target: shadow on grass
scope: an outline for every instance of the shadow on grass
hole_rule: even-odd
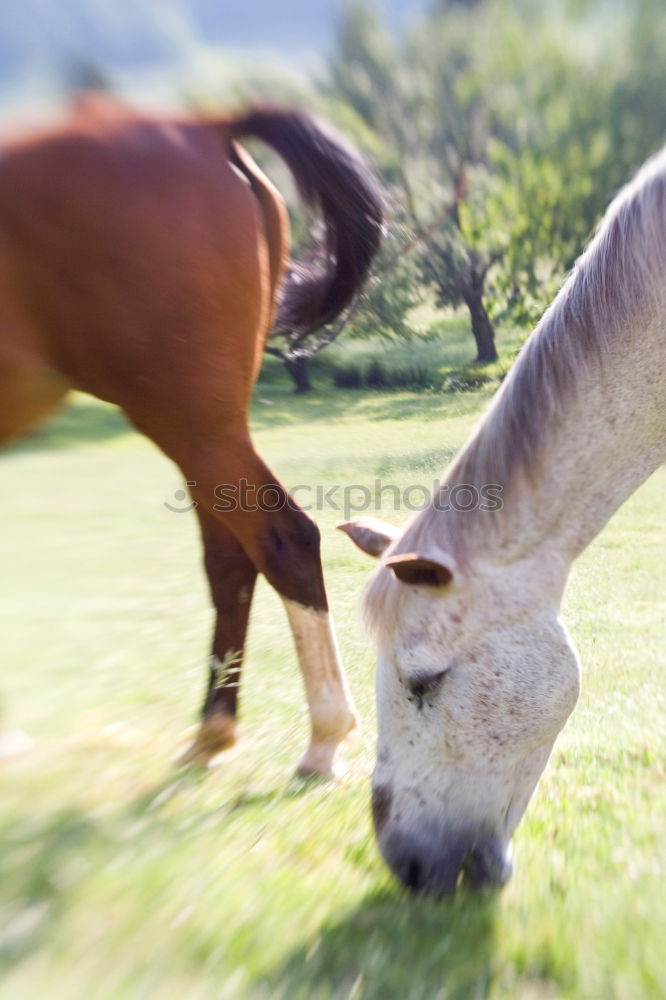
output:
[[[139,817],[152,812],[159,813],[160,808],[181,794],[214,778],[215,770],[204,766],[188,765],[168,774],[149,788],[144,790],[127,805],[127,813],[135,817]],[[198,816],[199,822],[206,822],[210,816],[216,815],[222,819],[240,810],[274,804],[287,799],[299,798],[328,779],[306,778],[295,776],[284,784],[280,783],[273,788],[260,792],[241,791],[226,800],[222,800],[211,810],[199,810]],[[189,827],[195,826],[194,821]]]
[[[52,928],[60,919],[68,897],[67,884],[77,877],[81,860],[92,840],[104,836],[95,823],[86,815],[71,810],[57,814],[41,825],[34,824],[24,835],[3,836],[3,847],[0,859],[0,883],[2,887],[4,919],[0,939],[0,974],[5,973],[39,949],[47,939]]]
[[[277,426],[295,425],[323,420],[333,423],[340,418],[348,418],[362,399],[361,395],[345,391],[318,388],[307,394],[296,395],[284,386],[268,386],[256,385],[251,407],[251,426],[262,429]]]
[[[362,420],[400,420],[440,413],[443,420],[454,412],[458,416],[476,412],[491,394],[487,389],[473,392],[444,394],[427,391],[390,390],[384,391],[360,390],[317,389],[308,395],[296,396],[283,386],[260,386],[256,388],[251,408],[251,426],[259,430],[325,421],[331,424],[341,420],[353,420],[356,413]],[[7,447],[6,453],[16,453],[55,450],[102,442],[136,432],[120,409],[81,394],[72,399],[42,424]]]
[[[164,810],[173,798],[205,780],[205,772],[189,770],[169,775],[101,821],[82,811],[67,809],[40,818],[25,816],[14,823],[8,821],[0,830],[0,977],[7,974],[45,946],[65,914],[73,896],[80,894],[89,872],[97,865],[109,865],[128,841],[128,829],[134,829],[133,840],[142,833],[161,842],[189,841],[194,830],[214,820],[223,832],[225,822],[240,810],[256,808],[264,809],[285,799],[304,796],[314,784],[297,778],[264,793],[240,793],[210,809],[199,810],[185,829]],[[149,824],[137,828],[137,822]]]
[[[259,979],[257,995],[277,1000],[327,1000],[349,998],[372,1000],[480,1000],[488,996],[495,972],[496,896],[464,894],[447,901],[409,898],[392,886],[368,896],[356,909],[326,924]],[[89,874],[118,861],[128,843],[139,840],[140,852],[155,843],[192,842],[193,827],[162,813],[161,807],[174,795],[202,777],[186,773],[170,784],[165,781],[102,820],[74,810],[63,810],[40,821],[28,817],[2,831],[4,840],[0,866],[3,925],[0,935],[0,975],[8,973],[48,946],[72,903],[85,897],[85,885]],[[202,811],[201,820],[226,818],[241,809],[256,807],[263,810],[282,799],[305,795],[313,784],[295,779],[266,793],[234,796],[222,809]],[[150,817],[149,825],[142,830],[135,822]]]
[[[497,895],[462,893],[452,900],[435,900],[405,897],[396,891],[386,890],[368,897],[357,909],[335,924],[324,926],[315,938],[304,943],[268,976],[270,995],[284,1000],[310,1000],[352,997],[356,1000],[480,1000],[488,995],[492,983],[495,946]]]
[[[102,442],[126,434],[136,433],[123,414],[118,408],[103,404],[89,397],[81,396],[70,400],[50,418],[30,433],[10,445],[7,451],[16,453],[66,449],[75,446]]]
[[[311,423],[319,421],[334,423],[338,420],[353,421],[356,414],[365,421],[405,420],[415,416],[438,415],[443,420],[450,416],[463,416],[477,412],[491,397],[493,388],[486,386],[473,391],[441,393],[430,391],[388,390],[384,391],[368,390],[316,389],[312,393],[296,396],[281,387],[267,387],[257,386],[251,409],[251,425],[258,429]]]

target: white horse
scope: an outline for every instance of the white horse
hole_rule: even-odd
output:
[[[410,889],[440,893],[454,891],[461,871],[472,884],[502,885],[511,875],[510,838],[522,816],[559,733],[575,705],[579,689],[579,660],[559,614],[570,566],[618,508],[666,458],[666,149],[650,160],[612,202],[593,240],[530,338],[473,437],[443,477],[432,503],[402,532],[372,520],[340,525],[365,552],[383,558],[366,595],[366,612],[378,646],[378,755],[373,780],[373,815],[380,848],[389,865]],[[462,511],[487,486],[501,486],[501,510],[495,502]],[[456,486],[458,503],[448,503]]]

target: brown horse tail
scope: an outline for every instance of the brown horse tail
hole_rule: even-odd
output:
[[[323,216],[325,227],[323,255],[307,264],[292,265],[282,290],[276,323],[277,329],[302,333],[309,332],[333,320],[353,299],[363,286],[381,239],[383,216],[379,182],[357,153],[340,137],[302,111],[274,108],[257,108],[229,123],[232,137],[253,136],[263,141],[280,155],[293,173],[300,194],[307,205],[319,208]]]

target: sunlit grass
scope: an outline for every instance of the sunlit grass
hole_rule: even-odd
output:
[[[3,997],[200,998],[423,998],[654,1000],[664,995],[666,920],[666,816],[665,469],[639,490],[577,564],[566,600],[566,616],[585,663],[583,694],[516,838],[517,874],[502,895],[439,903],[406,899],[384,869],[372,840],[367,799],[373,752],[373,663],[358,622],[358,601],[369,566],[334,527],[343,510],[318,511],[330,595],[349,679],[364,722],[360,742],[348,752],[350,774],[335,785],[305,784],[290,777],[308,735],[303,693],[280,601],[261,583],[254,605],[241,708],[245,741],[217,770],[204,775],[177,774],[170,762],[200,705],[211,621],[194,519],[163,508],[181,483],[175,469],[107,407],[80,396],[59,418],[1,458],[3,566],[0,600],[4,725],[29,731],[34,750],[5,768],[1,777],[0,952]],[[300,400],[270,382],[259,387],[252,414],[258,448],[288,485],[429,484],[467,436],[491,389],[459,394],[364,393],[323,389]]]

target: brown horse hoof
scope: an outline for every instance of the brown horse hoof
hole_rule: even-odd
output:
[[[197,766],[208,767],[213,765],[221,754],[235,745],[239,737],[235,717],[223,715],[212,715],[202,721],[194,738],[177,760],[178,766]]]

